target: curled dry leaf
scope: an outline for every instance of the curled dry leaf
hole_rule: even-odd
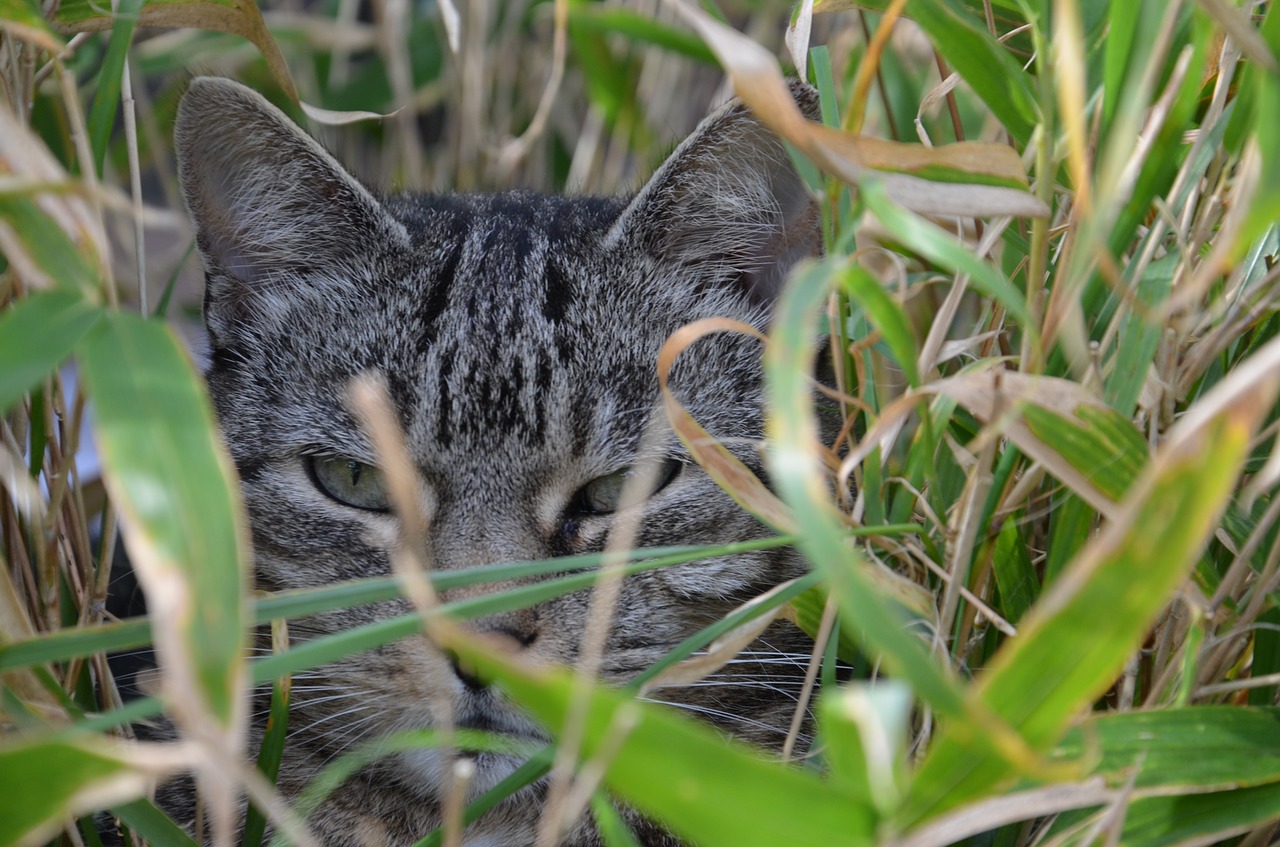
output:
[[[330,126],[341,126],[365,120],[382,120],[396,116],[403,109],[398,109],[386,114],[368,111],[342,111],[325,109],[300,101],[299,105],[307,116],[318,123]]]
[[[669,0],[711,48],[732,80],[736,93],[770,129],[797,147],[823,169],[854,185],[868,179],[880,180],[892,201],[917,213],[929,215],[1048,217],[1049,210],[1039,199],[1025,190],[1027,182],[1017,153],[1005,145],[975,142],[931,148],[853,135],[806,120],[796,106],[774,56],[762,46],[682,0]]]
[[[169,28],[191,28],[224,32],[240,36],[250,41],[258,48],[277,84],[296,103],[299,98],[284,58],[263,19],[261,11],[253,0],[160,0],[146,3],[138,14],[138,26]],[[91,0],[67,0],[59,6],[53,23],[57,29],[65,33],[96,32],[111,29],[114,25],[112,5]]]
[[[808,66],[808,52],[812,26],[814,0],[802,0],[799,8],[794,14],[793,20],[785,34],[785,42],[792,59],[793,64],[798,73],[804,73]]]
[[[754,328],[741,322],[725,318],[710,318],[697,321],[680,329],[665,342],[658,355],[658,375],[666,413],[674,431],[685,445],[693,458],[712,478],[744,508],[781,533],[793,533],[795,524],[788,508],[763,484],[758,477],[693,419],[675,397],[668,385],[670,371],[678,355],[687,347],[705,335],[721,331],[739,332],[764,340],[763,336]]]
[[[1112,439],[1118,454],[1107,457],[1120,468],[1096,468],[1092,456],[1075,453],[1073,441],[1045,438],[1044,429],[1028,421],[1027,403],[1054,415],[1060,432],[1072,427],[1083,433],[1099,429],[1099,420],[1114,415],[1108,406],[1077,383],[1065,379],[1029,375],[992,367],[936,381],[898,399],[884,410],[872,428],[841,465],[842,480],[878,445],[886,448],[924,395],[942,395],[954,399],[987,425],[995,422],[1011,441],[1105,517],[1114,517],[1118,498],[1131,475],[1123,471],[1140,466],[1147,457],[1123,455],[1133,447],[1121,439]],[[1100,484],[1093,472],[1100,469],[1121,472],[1122,482]]]

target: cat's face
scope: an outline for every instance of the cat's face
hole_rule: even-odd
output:
[[[698,318],[723,315],[762,327],[781,279],[793,262],[819,250],[816,212],[780,146],[739,106],[711,117],[634,200],[563,199],[529,194],[374,198],[306,136],[252,92],[227,81],[201,79],[182,101],[177,134],[183,188],[196,225],[208,280],[206,315],[213,350],[208,379],[226,439],[241,475],[252,524],[259,587],[276,591],[386,574],[400,535],[368,440],[350,407],[351,378],[376,372],[387,385],[417,474],[430,568],[443,571],[601,550],[617,517],[618,497],[647,426],[659,422],[656,353],[671,332]],[[313,672],[295,682],[294,743],[318,761],[391,731],[455,724],[532,739],[548,737],[497,691],[476,681],[423,639],[414,637]],[[799,572],[791,554],[762,551],[636,575],[623,582],[601,674],[615,683],[630,679],[684,638],[741,602]],[[681,356],[671,376],[676,393],[695,418],[756,469],[762,426],[759,342],[721,334],[700,341]],[[645,506],[636,546],[718,543],[760,537],[768,532],[716,487],[667,430],[654,456],[656,484]],[[499,633],[535,662],[571,664],[579,652],[589,596],[578,593],[469,623],[475,631]],[[780,744],[793,688],[749,684],[753,664],[735,684],[661,693],[763,744]],[[407,603],[386,603],[317,616],[292,627],[297,639],[345,629],[408,611]],[[425,750],[395,760],[405,789],[432,798],[443,784],[443,758]],[[479,756],[475,792],[489,788],[517,763],[506,756]],[[444,593],[446,601],[512,586],[504,583]]]

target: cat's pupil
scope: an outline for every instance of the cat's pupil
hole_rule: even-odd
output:
[[[581,491],[578,500],[579,511],[589,514],[600,515],[612,513],[619,508],[623,488],[635,471],[634,466],[628,466],[619,470],[588,482]],[[678,460],[668,459],[659,473],[658,480],[650,494],[655,494],[667,486],[679,472],[681,464]]]
[[[332,499],[347,506],[370,511],[388,511],[389,501],[380,470],[366,463],[345,457],[313,457],[310,461],[310,476],[318,489]]]

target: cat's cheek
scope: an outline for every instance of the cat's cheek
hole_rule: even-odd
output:
[[[363,520],[364,526],[360,536],[361,542],[369,548],[379,553],[388,554],[397,546],[399,534],[398,522],[388,515],[372,514]]]
[[[705,598],[733,598],[767,580],[768,559],[764,556],[747,554],[733,557],[691,563],[686,565],[663,569],[660,574],[663,581],[672,592],[679,596]]]

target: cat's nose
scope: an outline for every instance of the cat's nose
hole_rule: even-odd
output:
[[[469,691],[478,692],[483,690],[488,687],[485,682],[471,673],[468,669],[461,664],[456,654],[449,652],[448,659],[451,668],[454,674],[464,685]]]
[[[505,619],[500,623],[491,621],[473,626],[473,632],[492,638],[503,646],[516,652],[524,650],[532,646],[538,640],[538,632],[534,619],[515,615],[512,619]],[[487,684],[473,673],[459,658],[453,651],[448,651],[447,656],[452,671],[468,690],[478,692],[488,688]]]

